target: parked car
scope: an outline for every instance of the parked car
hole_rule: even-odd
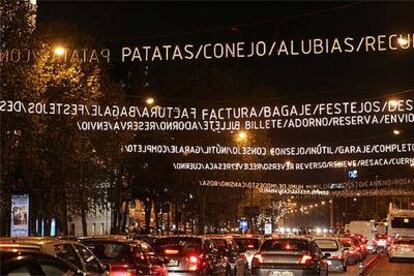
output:
[[[43,253],[29,250],[21,250],[16,248],[12,250],[8,250],[0,249],[0,275],[30,275],[41,276],[70,275],[85,275],[72,264],[60,258]]]
[[[331,256],[328,254],[324,255],[315,242],[304,238],[273,238],[264,241],[259,250],[254,256],[252,264],[252,275],[276,275],[281,273],[286,276],[301,275],[328,275],[328,265],[325,258]]]
[[[246,250],[243,246],[239,247],[231,237],[227,236],[208,236],[213,242],[220,254],[226,257],[228,263],[227,268],[228,275],[247,275],[248,271],[248,266],[246,258],[243,254]]]
[[[238,246],[246,249],[247,250],[243,253],[246,258],[248,265],[248,269],[251,270],[251,266],[254,255],[257,253],[262,242],[263,241],[259,238],[261,237],[251,236],[247,236],[241,237],[239,236],[235,237],[237,236],[233,237],[234,240]]]
[[[31,237],[27,238],[4,238],[0,240],[0,249],[7,250],[21,250],[42,252],[54,256],[59,257],[71,263],[86,275],[105,274],[106,271],[104,266],[88,248],[76,241],[51,238],[37,237]]]
[[[414,238],[404,237],[399,237],[395,239],[394,240],[389,248],[388,252],[389,256],[389,260],[390,262],[394,262],[397,260],[413,260],[414,258]]]
[[[169,273],[176,275],[201,275],[226,274],[227,264],[226,258],[219,253],[212,240],[204,237],[194,236],[185,236],[174,236],[159,238],[154,243],[154,248],[156,252],[168,259],[167,268]]]
[[[108,237],[88,237],[79,239],[79,241],[88,247],[108,268],[111,275],[156,275],[163,276],[167,275],[167,271],[163,261],[148,244],[142,241],[127,239],[120,237]]]
[[[317,238],[313,240],[316,241],[315,242],[321,250],[323,254],[329,253],[330,257],[327,258],[327,262],[329,271],[342,272],[346,272],[349,261],[348,259],[350,254],[338,239],[334,238]]]

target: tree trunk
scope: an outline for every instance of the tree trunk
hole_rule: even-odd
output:
[[[65,236],[69,234],[68,231],[68,222],[67,205],[67,198],[65,195],[63,198],[63,202],[62,206],[63,208],[62,212],[63,218],[63,232]]]
[[[88,235],[87,232],[87,228],[86,213],[84,204],[82,204],[81,209],[81,214],[82,226],[83,236],[87,236]]]
[[[154,222],[155,226],[154,224],[157,233],[158,235],[159,225],[159,218],[158,214],[159,210],[159,201],[156,199],[154,199]]]
[[[129,202],[130,201],[126,200],[124,201],[125,205],[123,209],[123,215],[121,227],[121,233],[125,233],[126,231],[127,215],[129,211]]]
[[[152,204],[151,200],[144,199],[146,200],[143,201],[145,213],[145,233],[149,235],[150,229],[151,218]]]

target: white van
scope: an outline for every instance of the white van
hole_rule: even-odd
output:
[[[345,231],[346,233],[355,234],[359,234],[363,236],[367,239],[367,245],[366,243],[367,249],[371,252],[375,252],[376,248],[376,238],[377,230],[374,221],[351,221],[350,223],[345,225]]]

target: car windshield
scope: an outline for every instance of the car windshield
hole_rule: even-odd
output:
[[[196,251],[201,251],[201,239],[197,238],[187,237],[172,237],[170,238],[162,238],[155,241],[153,245],[154,249],[159,252],[166,254],[183,254]]]
[[[128,244],[122,242],[110,241],[82,241],[99,259],[104,261],[108,261],[127,262],[128,260]]]
[[[276,240],[266,240],[261,247],[262,252],[263,251],[306,251],[309,249],[309,245],[308,241],[299,239],[278,239]]]
[[[315,242],[321,250],[326,251],[336,251],[339,249],[338,244],[336,240],[326,239],[317,239],[319,240],[315,240]]]
[[[238,246],[246,248],[246,250],[258,249],[260,244],[260,243],[259,239],[251,238],[235,238],[234,240],[237,244]]]

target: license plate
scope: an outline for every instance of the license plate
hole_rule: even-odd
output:
[[[285,271],[269,271],[268,276],[294,276],[294,273],[293,272]]]
[[[332,261],[331,260],[327,260],[327,264],[330,265],[332,265]]]
[[[169,260],[167,266],[178,266],[179,263],[178,260],[174,259],[170,259],[172,260]]]

